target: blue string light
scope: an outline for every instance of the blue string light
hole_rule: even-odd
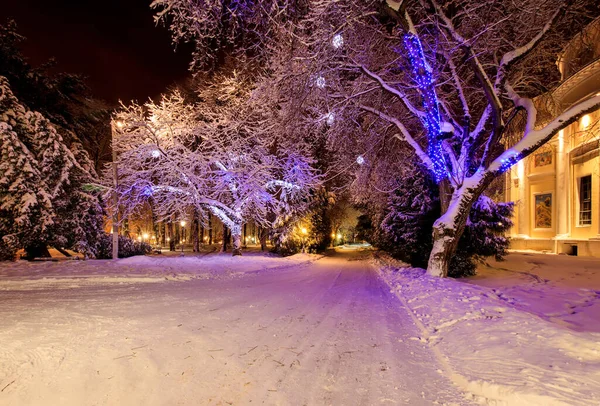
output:
[[[412,74],[422,97],[422,104],[425,111],[425,115],[421,120],[427,132],[428,140],[428,154],[433,164],[433,170],[436,183],[448,177],[447,169],[442,147],[441,126],[441,119],[438,104],[438,100],[435,91],[434,80],[431,68],[426,61],[422,46],[418,37],[411,33],[404,35],[404,44],[407,50],[411,62]]]
[[[514,154],[506,158],[502,158],[500,161],[501,163],[500,167],[498,171],[499,173],[503,173],[510,169],[510,168],[520,160],[520,154],[515,152]]]

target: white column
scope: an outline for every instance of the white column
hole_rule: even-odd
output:
[[[531,202],[528,193],[528,179],[525,173],[525,167],[526,163],[524,159],[517,163],[517,173],[519,181],[518,200],[518,234],[519,237],[529,237],[529,214]]]
[[[569,230],[568,225],[569,221],[568,206],[568,201],[570,193],[569,186],[569,161],[565,142],[564,129],[558,132],[558,143],[556,157],[556,200],[557,208],[556,212],[557,218],[557,232],[556,230],[557,237],[564,237],[568,236]]]

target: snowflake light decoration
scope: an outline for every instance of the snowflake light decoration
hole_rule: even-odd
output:
[[[326,81],[324,77],[322,76],[318,76],[316,79],[316,86],[321,89],[324,89],[326,84]]]
[[[156,150],[153,150],[151,153],[152,157],[155,158],[161,157],[160,156],[160,151]]]
[[[364,157],[361,155],[359,155],[356,159],[356,163],[359,165],[363,165],[365,161]]]
[[[327,125],[331,126],[334,124],[335,120],[335,113],[331,112],[329,113],[328,113],[326,117],[326,121]]]
[[[341,48],[344,44],[344,40],[341,34],[337,34],[333,37],[332,44],[335,49],[337,49]]]

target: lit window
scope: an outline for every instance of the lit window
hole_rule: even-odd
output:
[[[587,225],[591,225],[592,219],[591,215],[592,209],[592,195],[591,197],[592,188],[591,175],[580,177],[579,188],[579,225],[582,226]]]

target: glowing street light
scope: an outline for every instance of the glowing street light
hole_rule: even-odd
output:
[[[302,253],[305,253],[306,251],[306,236],[308,233],[308,232],[307,228],[303,227],[300,230],[300,231],[302,235],[301,242],[302,240]]]
[[[185,241],[185,227],[186,223],[183,219],[180,223],[180,224],[182,228],[182,236],[183,238],[181,242],[181,252],[183,256],[183,252],[184,248],[183,246]]]
[[[144,233],[142,236],[143,241],[144,240],[148,240],[149,237],[148,233]]]

